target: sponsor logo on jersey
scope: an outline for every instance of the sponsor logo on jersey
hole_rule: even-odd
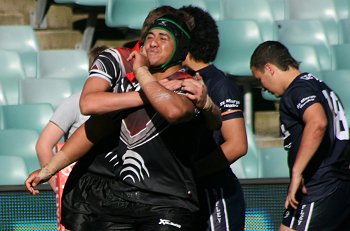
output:
[[[159,223],[157,224],[162,225],[168,225],[176,227],[180,229],[181,229],[181,225],[179,224],[177,224],[167,219],[160,219]]]

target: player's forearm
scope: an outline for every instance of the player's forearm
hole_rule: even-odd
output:
[[[322,141],[326,130],[326,127],[323,125],[309,123],[305,125],[303,133],[302,138],[298,151],[295,162],[292,169],[292,173],[295,174],[301,175],[312,158],[314,156]]]
[[[164,88],[149,71],[147,67],[144,66],[139,68],[134,72],[136,77],[140,84],[143,93],[149,102],[153,107],[157,111],[170,123],[185,121],[193,117],[194,110],[194,106],[191,101],[184,96],[179,95],[175,93]]]
[[[43,179],[50,177],[56,173],[74,162],[87,153],[89,149],[93,146],[93,143],[87,138],[84,127],[79,127],[65,143],[61,150],[43,167],[40,173],[40,177]]]
[[[98,115],[114,111],[126,109],[136,107],[143,105],[143,102],[138,92],[117,93],[107,92],[94,92],[85,95],[81,97],[80,104],[80,109],[82,114],[87,115]]]
[[[214,104],[209,96],[207,96],[207,101],[205,105],[202,110],[202,113],[204,117],[206,124],[207,128],[211,130],[216,130],[220,129],[222,124],[221,113],[220,109]]]

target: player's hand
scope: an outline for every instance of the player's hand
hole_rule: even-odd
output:
[[[171,91],[180,90],[183,82],[183,80],[170,80],[166,78],[158,81],[164,88],[165,88]]]
[[[35,189],[35,187],[39,184],[43,183],[47,181],[51,178],[51,176],[47,178],[42,178],[41,175],[42,169],[38,169],[30,174],[28,178],[27,179],[26,178],[25,185],[27,189],[31,194],[35,195],[39,193],[39,190]]]
[[[287,208],[290,206],[296,209],[299,203],[296,198],[296,194],[297,192],[300,188],[301,187],[303,188],[303,192],[306,193],[306,189],[307,188],[303,187],[303,182],[302,175],[297,174],[293,174],[295,175],[292,175],[291,181],[289,186],[288,193],[285,203],[285,208]]]
[[[198,80],[192,79],[185,79],[182,83],[181,90],[185,92],[186,92],[186,96],[195,104],[197,108],[202,109],[203,109],[207,100],[207,88],[204,83],[201,76],[197,72],[196,75],[196,79]]]
[[[150,64],[148,59],[145,53],[143,52],[133,51],[129,56],[127,59],[127,61],[133,61],[133,70],[135,71],[140,67],[144,67],[142,66],[149,67]]]

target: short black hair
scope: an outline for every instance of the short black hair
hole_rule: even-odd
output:
[[[200,8],[195,6],[190,5],[180,8],[181,11],[185,11],[193,17],[195,22],[195,26],[191,32],[191,46],[189,52],[195,61],[201,61],[207,63],[214,61],[216,57],[219,46],[219,34],[216,22],[210,14],[206,11]]]
[[[299,69],[300,62],[299,62],[294,59],[285,45],[278,41],[265,41],[258,46],[254,51],[251,57],[250,66],[251,68],[255,68],[260,71],[263,71],[265,64],[270,63],[275,65],[283,71],[287,71],[291,67]]]

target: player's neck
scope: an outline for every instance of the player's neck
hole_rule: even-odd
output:
[[[297,69],[291,69],[286,72],[285,73],[286,77],[282,79],[286,80],[285,81],[285,89],[287,89],[290,84],[302,73]]]
[[[181,66],[179,65],[174,65],[176,66],[172,66],[168,68],[163,72],[159,72],[153,73],[153,76],[158,80],[164,79],[173,74],[181,69]]]

